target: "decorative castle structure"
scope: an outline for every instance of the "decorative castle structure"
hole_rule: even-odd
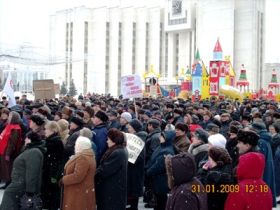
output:
[[[268,94],[271,92],[273,95],[278,94],[279,94],[279,89],[280,85],[277,81],[277,75],[275,69],[273,69],[272,73],[272,77],[271,81],[268,85]]]
[[[202,90],[202,68],[200,56],[199,51],[197,50],[193,66],[192,67],[192,99],[195,100],[193,99],[199,100],[201,98]]]
[[[240,75],[239,79],[236,84],[236,86],[242,93],[249,92],[249,85],[250,85],[249,81],[247,81],[246,69],[244,68],[244,64],[242,64],[242,67],[240,71]]]

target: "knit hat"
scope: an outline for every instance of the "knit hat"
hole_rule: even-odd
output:
[[[108,121],[108,117],[105,112],[104,112],[100,110],[95,114],[95,117],[99,118],[102,122],[107,122]]]
[[[30,120],[34,122],[37,126],[42,126],[45,122],[44,118],[40,115],[38,114],[33,114],[35,115],[31,115]]]
[[[80,136],[79,136],[76,141],[75,144],[75,153],[78,153],[83,151],[84,150],[91,149],[92,147],[92,145],[90,139],[86,137]]]
[[[58,124],[62,133],[64,131],[67,130],[68,130],[69,126],[69,125],[68,121],[64,119],[61,119],[57,121]]]
[[[181,130],[181,131],[185,132],[185,133],[189,131],[189,128],[187,124],[181,123],[180,122],[175,125],[175,129]]]
[[[76,117],[72,117],[71,119],[71,123],[73,123],[77,125],[78,127],[82,127],[84,124],[83,120],[80,118]]]
[[[129,124],[136,132],[139,132],[143,130],[143,128],[142,124],[139,120],[135,119],[134,119],[130,121]]]
[[[223,135],[219,134],[217,134],[209,136],[208,141],[212,146],[221,147],[221,148],[225,148],[226,143],[227,141]]]
[[[237,140],[243,142],[244,144],[248,144],[247,143],[253,146],[259,145],[258,144],[259,136],[256,132],[249,130],[250,131],[240,130],[237,135]]]
[[[196,129],[195,133],[194,133],[197,138],[205,143],[208,143],[209,134],[203,129],[201,128],[197,128],[199,129]]]
[[[129,122],[132,120],[132,117],[130,113],[128,112],[124,112],[121,114],[121,118],[125,119],[128,123]]]

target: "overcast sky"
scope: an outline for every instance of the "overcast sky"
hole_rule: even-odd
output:
[[[89,5],[93,2],[104,2],[104,0],[0,0],[0,42],[2,46],[15,49],[20,45],[25,42],[31,43],[31,45],[38,47],[47,52],[48,48],[49,30],[49,15],[54,13],[55,11],[76,6]],[[280,62],[280,29],[279,25],[280,19],[280,0],[267,0],[266,11],[266,25],[267,23],[266,32],[266,62]],[[117,4],[120,0],[106,0]]]

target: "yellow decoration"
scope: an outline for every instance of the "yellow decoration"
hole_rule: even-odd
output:
[[[202,61],[202,88],[201,99],[211,98],[210,97],[210,86],[209,75],[206,68],[205,64]]]
[[[276,94],[275,97],[276,102],[280,102],[280,94]]]
[[[229,62],[229,72],[226,76],[226,85],[230,85],[230,79],[231,77],[235,77],[236,75],[235,70],[234,70],[232,65],[231,63],[230,56],[225,56],[225,61]]]
[[[143,76],[144,79],[149,78],[155,77],[158,78],[160,77],[160,74],[156,72],[155,73],[154,67],[152,64],[149,70],[149,71],[144,73]]]
[[[243,101],[243,97],[244,97],[240,92],[238,89],[228,85],[222,85],[224,86],[220,87],[219,92],[227,97],[229,97],[233,99],[239,98],[238,99],[240,100],[238,101]]]
[[[190,98],[190,93],[188,91],[184,90],[185,91],[181,91],[178,96],[177,98],[178,98],[186,100],[186,99]]]

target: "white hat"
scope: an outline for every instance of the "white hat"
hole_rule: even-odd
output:
[[[85,107],[91,107],[91,102],[87,101],[85,104]]]
[[[221,148],[225,148],[227,140],[226,139],[224,136],[218,133],[219,134],[215,134],[208,137],[208,143],[212,145],[213,146],[219,147]]]
[[[129,122],[132,120],[132,117],[130,113],[128,112],[124,112],[121,114],[121,118],[125,119],[128,123]]]

